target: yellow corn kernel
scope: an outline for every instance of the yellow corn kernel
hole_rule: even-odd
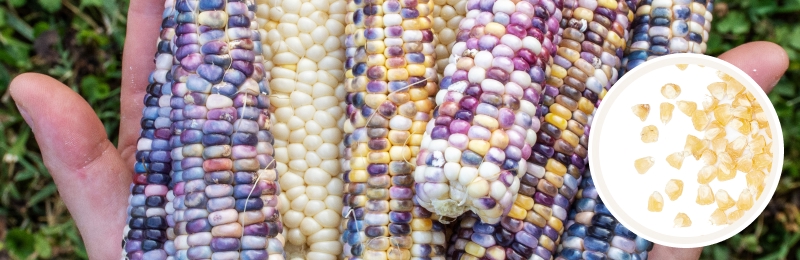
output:
[[[641,140],[645,143],[649,143],[656,142],[658,139],[659,134],[658,131],[657,127],[654,125],[650,125],[644,127],[641,132]]]
[[[751,120],[752,118],[752,112],[750,108],[751,107],[743,106],[736,106],[732,108],[731,112],[734,117],[746,120]]]
[[[704,133],[705,138],[711,140],[713,140],[719,137],[725,137],[726,133],[725,126],[721,125],[719,122],[715,121],[709,124]]]
[[[663,208],[664,204],[664,201],[662,196],[658,191],[654,191],[651,195],[648,200],[648,210],[652,212],[661,212]]]
[[[752,171],[746,175],[746,180],[747,186],[750,191],[755,194],[755,199],[758,199],[763,191],[765,183],[765,176],[763,172],[757,171]]]
[[[712,146],[714,151],[718,153],[726,151],[728,142],[726,138],[723,136],[719,136],[712,140]]]
[[[634,165],[636,169],[639,174],[643,174],[645,173],[654,165],[655,161],[653,157],[649,156],[645,157],[635,160]]]
[[[697,182],[701,184],[707,184],[717,177],[718,171],[717,167],[716,167],[712,165],[706,165],[699,170],[697,176]]]
[[[731,156],[732,157],[737,157],[741,156],[742,153],[747,145],[747,137],[745,136],[740,136],[732,141],[728,144],[726,150]]]
[[[707,205],[711,204],[715,201],[713,192],[711,188],[708,184],[702,184],[704,185],[700,185],[697,192],[696,203],[700,205]]]
[[[758,154],[753,157],[753,167],[756,169],[763,169],[769,171],[769,168],[771,168],[773,158],[772,158],[771,154],[765,153],[760,153],[762,154]]]
[[[753,161],[751,157],[747,156],[747,157],[744,156],[737,159],[736,166],[737,171],[748,172],[749,172],[753,169]]]
[[[705,164],[710,165],[712,165],[716,163],[717,162],[717,158],[715,153],[711,150],[705,150],[702,154],[700,160],[702,160]]]
[[[728,223],[727,218],[727,216],[724,211],[720,209],[717,209],[711,214],[710,219],[712,225],[721,225],[726,224]]]
[[[696,110],[698,105],[694,102],[690,101],[677,101],[676,103],[679,110],[687,116],[691,117]]]
[[[717,106],[719,102],[720,101],[712,96],[708,96],[702,101],[703,109],[708,113],[712,112]]]
[[[687,227],[691,226],[692,223],[690,219],[687,214],[683,213],[684,212],[679,212],[676,216],[674,220],[674,227]]]
[[[692,135],[687,135],[685,143],[684,150],[690,152],[696,158],[694,159],[699,159],[703,152],[710,146],[710,142],[701,139]]]
[[[754,154],[756,154],[763,153],[766,146],[766,142],[764,136],[762,135],[758,135],[753,138],[753,140],[748,143],[749,150]]]
[[[475,242],[470,241],[466,243],[465,249],[466,253],[475,256],[479,258],[484,256],[486,249],[483,247],[475,243]]]
[[[724,189],[720,189],[714,194],[717,206],[721,209],[725,210],[734,206],[735,202]]]
[[[745,88],[741,83],[732,78],[729,80],[724,81],[727,83],[726,94],[729,97],[733,97],[737,95],[742,92]]]
[[[677,200],[680,195],[682,195],[683,187],[683,181],[682,181],[678,179],[672,179],[667,182],[665,189],[665,192],[672,201],[673,201]]]
[[[508,214],[509,217],[520,220],[525,218],[527,213],[528,212],[524,209],[518,206],[514,205],[513,204]]]
[[[708,117],[705,112],[706,111],[700,110],[695,110],[695,111],[692,115],[691,119],[694,127],[697,131],[703,131],[708,125],[710,121]]]
[[[748,107],[748,110],[752,105],[751,101],[747,98],[745,94],[739,94],[735,96],[733,102],[732,100],[732,105],[735,107]]]
[[[730,104],[720,104],[713,110],[714,112],[715,120],[719,122],[723,125],[727,125],[733,117],[732,110]]]
[[[727,84],[724,82],[714,82],[707,86],[707,88],[710,94],[717,99],[721,99],[720,100],[725,98]]]
[[[684,152],[676,152],[671,154],[666,157],[666,160],[670,166],[679,170],[680,170],[681,167],[684,160],[685,156]]]
[[[734,179],[737,173],[736,165],[734,164],[730,164],[720,163],[718,167],[719,170],[717,178],[720,181],[725,181]]]
[[[562,130],[565,130],[567,126],[567,121],[564,119],[552,113],[548,113],[545,117],[545,121],[553,125]]]
[[[676,64],[676,67],[682,71],[686,69],[688,66],[688,64]]]
[[[735,222],[741,218],[744,215],[745,211],[743,210],[738,210],[731,212],[727,217],[727,223],[730,224],[731,224]]]
[[[673,99],[677,98],[680,94],[681,92],[681,88],[677,85],[672,83],[668,83],[661,87],[661,92],[664,97],[668,99]]]
[[[666,102],[662,102],[660,106],[660,118],[663,123],[666,124],[670,121],[672,117],[672,113],[675,107],[673,104]]]
[[[633,114],[639,118],[642,122],[644,122],[649,114],[650,109],[650,105],[648,104],[638,104],[631,107]]]
[[[751,132],[751,124],[747,121],[743,119],[739,118],[734,118],[730,121],[729,125],[738,132],[746,136],[750,134]]]
[[[754,203],[754,201],[752,193],[749,189],[744,189],[740,194],[736,203],[737,208],[741,210],[747,210],[751,209]]]

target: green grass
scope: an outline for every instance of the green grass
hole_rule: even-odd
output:
[[[0,159],[0,251],[0,259],[86,259],[86,253],[78,232],[56,190],[52,180],[42,162],[41,155],[29,128],[25,125],[7,91],[8,84],[14,76],[24,72],[37,72],[49,75],[61,81],[82,95],[95,109],[103,122],[110,137],[116,143],[119,120],[120,67],[128,1],[78,0],[0,0]],[[781,118],[786,144],[800,142],[800,116],[798,112],[800,79],[800,0],[729,0],[718,2],[707,54],[716,55],[745,42],[760,40],[770,41],[782,45],[789,55],[791,62],[789,70],[769,96]],[[702,259],[799,259],[800,253],[800,171],[800,147],[786,145],[784,170],[778,191],[765,211],[751,226],[729,240],[704,248]]]

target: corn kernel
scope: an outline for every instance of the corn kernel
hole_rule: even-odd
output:
[[[717,177],[718,171],[717,167],[716,167],[712,165],[706,165],[700,169],[697,175],[697,179],[698,183],[703,184],[707,184],[714,180],[713,179]]]
[[[721,125],[719,122],[715,121],[710,123],[706,130],[705,129],[704,135],[706,139],[713,140],[719,137],[725,137],[726,133],[725,126]]]
[[[769,168],[771,168],[772,162],[772,157],[770,154],[766,153],[760,153],[762,154],[758,154],[753,157],[753,167],[756,169],[765,170],[769,171]]]
[[[759,196],[760,198],[761,191],[763,191],[765,179],[765,175],[763,172],[757,171],[752,171],[746,174],[746,180],[747,186],[751,191],[752,192],[756,194],[756,200]]]
[[[680,170],[681,167],[683,163],[685,156],[684,152],[676,152],[671,154],[666,157],[666,160],[670,166],[679,170]]]
[[[649,143],[656,142],[658,139],[658,135],[659,135],[657,127],[654,125],[650,125],[644,127],[641,132],[641,140],[645,143]]]
[[[735,222],[741,218],[744,215],[745,211],[743,210],[738,210],[731,212],[727,217],[727,223],[730,224],[731,224]]]
[[[708,117],[705,112],[706,111],[700,110],[696,110],[692,115],[692,120],[691,118],[694,128],[698,131],[703,131],[708,125],[710,121]]]
[[[674,227],[687,227],[691,226],[692,223],[690,219],[687,214],[680,212],[676,215],[676,216],[674,220]]]
[[[727,218],[727,216],[724,211],[720,209],[717,209],[711,214],[710,219],[712,225],[721,225],[726,224],[728,223]]]
[[[695,102],[689,101],[677,101],[676,103],[677,105],[679,110],[687,116],[691,117],[697,108],[697,104]]]
[[[689,151],[696,158],[694,159],[699,159],[702,154],[702,152],[706,150],[710,144],[710,142],[701,139],[692,135],[687,135],[684,148],[685,151]]]
[[[708,112],[712,112],[717,106],[719,102],[719,100],[712,96],[707,96],[703,101],[702,103],[703,107],[704,110]]]
[[[662,196],[659,192],[655,191],[651,195],[648,200],[648,210],[652,212],[661,212],[663,208],[664,204],[664,201]]]
[[[665,189],[665,192],[672,201],[673,201],[677,200],[680,195],[682,195],[683,187],[683,181],[682,181],[678,179],[672,179],[667,182]]]
[[[676,67],[682,71],[686,69],[688,66],[688,64],[676,64]]]
[[[743,94],[739,94],[735,96],[734,99],[731,104],[735,107],[745,107],[749,110],[752,105],[751,101]]]
[[[731,156],[732,157],[737,157],[741,156],[742,153],[747,145],[747,137],[745,136],[740,136],[732,141],[728,144],[726,150]]]
[[[696,203],[700,205],[708,205],[714,203],[715,200],[713,192],[711,188],[708,184],[702,184],[704,185],[700,185],[697,192]]]
[[[650,109],[650,105],[648,104],[638,104],[636,105],[635,105],[631,108],[634,115],[638,117],[642,122],[644,122],[649,114]]]
[[[726,95],[729,97],[733,97],[737,95],[742,92],[745,88],[741,83],[732,78],[729,80],[725,80],[726,84],[727,82]]]
[[[753,168],[753,161],[751,157],[746,157],[744,156],[737,159],[736,166],[737,171],[748,172],[755,168]]]
[[[733,117],[732,110],[730,104],[722,104],[717,106],[714,110],[714,112],[715,120],[719,122],[723,125],[727,125]]]
[[[721,99],[720,100],[725,98],[727,84],[724,82],[714,82],[707,86],[707,88],[710,94],[717,99]]]
[[[720,153],[726,151],[728,142],[726,138],[723,136],[719,137],[719,136],[712,140],[712,146],[714,151],[718,153]],[[720,154],[716,155],[719,156],[719,155]]]
[[[737,170],[735,164],[726,164],[720,163],[718,167],[719,170],[717,178],[720,181],[725,181],[734,179],[737,173]]]
[[[702,160],[705,164],[710,165],[712,165],[716,163],[717,162],[717,158],[715,153],[711,150],[705,150],[702,154],[700,160]]]
[[[734,107],[733,107],[731,112],[734,117],[746,120],[751,120],[752,118],[752,112],[750,108],[751,107],[743,106],[736,106]]]
[[[754,203],[752,192],[748,189],[744,189],[740,194],[736,203],[737,208],[741,210],[747,210],[751,209]]]
[[[730,121],[729,125],[738,132],[746,136],[750,134],[751,132],[751,124],[747,121],[743,119],[739,118],[734,118]]]
[[[643,174],[645,173],[654,165],[655,161],[653,157],[649,156],[645,157],[635,160],[634,165],[636,169],[639,174]]]
[[[663,123],[666,124],[670,121],[672,117],[672,113],[675,107],[673,104],[666,102],[662,102],[660,106],[660,118]]]
[[[674,99],[678,97],[680,95],[681,91],[680,87],[678,85],[671,83],[669,83],[662,86],[661,91],[662,94],[665,98],[670,99]]]
[[[721,209],[725,210],[734,206],[735,202],[724,189],[720,189],[714,194],[717,206]]]

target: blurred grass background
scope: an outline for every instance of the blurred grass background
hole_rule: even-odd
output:
[[[0,159],[0,259],[87,259],[86,252],[76,227],[58,194],[56,188],[43,163],[38,148],[29,128],[19,115],[7,90],[8,84],[14,76],[24,72],[37,72],[49,75],[61,81],[82,95],[92,106],[103,122],[109,137],[116,143],[119,121],[120,65],[125,29],[128,0],[0,0]],[[714,12],[715,16],[707,54],[715,56],[745,42],[761,40],[774,42],[781,45],[788,53],[791,63],[788,71],[769,96],[781,119],[786,144],[800,142],[800,97],[797,93],[800,87],[800,0],[718,0]],[[747,229],[730,239],[704,249],[701,259],[800,259],[800,153],[800,147],[786,145],[784,170],[778,190],[765,212]]]

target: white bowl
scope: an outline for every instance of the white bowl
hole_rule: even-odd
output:
[[[589,142],[589,163],[598,193],[608,209],[622,224],[641,237],[658,244],[680,248],[703,247],[728,239],[741,231],[754,221],[765,208],[775,192],[783,165],[784,147],[781,127],[774,108],[765,93],[752,78],[735,66],[714,57],[697,54],[671,54],[648,61],[625,74],[604,97],[592,123]],[[722,71],[742,83],[754,96],[768,116],[772,135],[773,162],[770,174],[766,176],[764,191],[751,208],[737,221],[729,225],[713,226],[709,220],[711,213],[717,208],[716,203],[704,206],[695,203],[698,184],[696,174],[703,164],[690,155],[685,159],[682,168],[678,170],[668,165],[665,159],[668,154],[683,150],[687,133],[703,138],[702,132],[695,131],[690,118],[681,112],[676,105],[677,100],[689,100],[697,102],[698,109],[702,109],[702,98],[709,92],[706,88],[708,83],[721,81],[713,70]],[[709,184],[715,192],[722,187],[735,201],[746,186],[745,173],[738,172],[736,178],[723,182],[715,179]],[[683,194],[675,201],[671,201],[664,191],[667,181],[674,178],[684,182]],[[641,129],[649,124],[659,127],[659,140],[655,143],[644,144],[640,138]],[[633,160],[647,156],[654,156],[655,164],[647,173],[640,175],[635,171]],[[664,199],[664,209],[660,212],[647,211],[647,200],[654,191],[659,191]],[[681,87],[681,94],[674,100],[669,100],[662,96],[660,90],[665,83],[675,83]],[[671,120],[666,126],[660,121],[660,102],[669,102],[675,105]],[[650,103],[650,113],[645,122],[632,114],[632,105]],[[691,227],[673,228],[673,220],[678,212],[686,212],[693,222]],[[689,68],[684,71],[677,69],[676,64],[689,64]]]

